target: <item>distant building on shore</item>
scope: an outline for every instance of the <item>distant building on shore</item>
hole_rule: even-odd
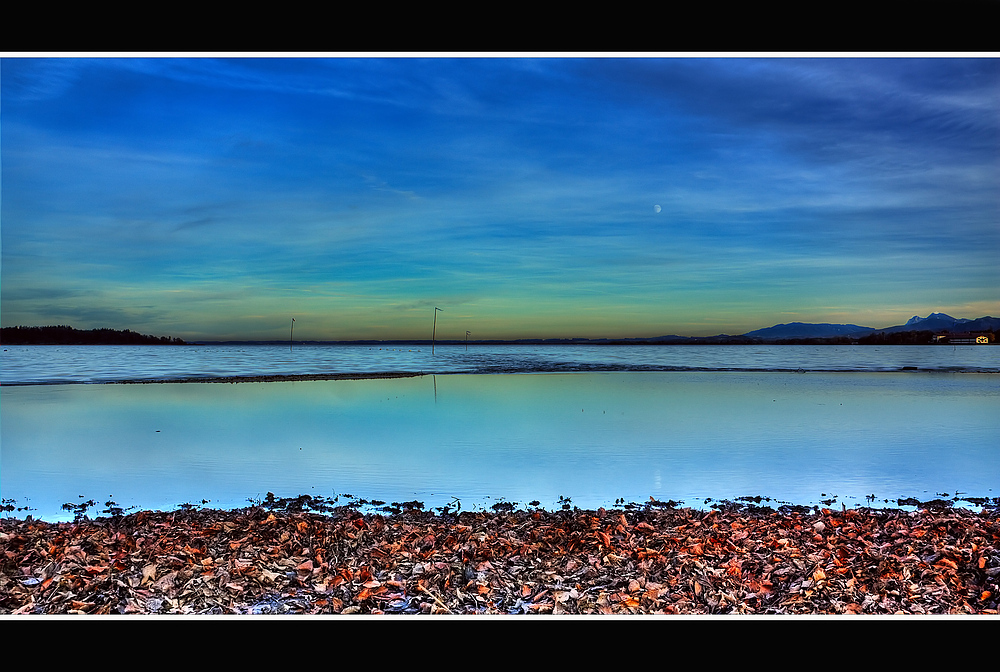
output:
[[[934,343],[941,344],[989,344],[994,342],[995,336],[993,332],[982,332],[980,333],[963,333],[953,334],[947,333],[934,335]]]

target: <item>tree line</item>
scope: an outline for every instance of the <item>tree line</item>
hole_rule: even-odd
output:
[[[892,332],[888,333],[882,332],[873,333],[862,337],[858,339],[858,344],[883,345],[925,345],[934,343],[934,332],[924,330],[922,331],[914,331]]]
[[[106,328],[87,330],[79,330],[69,326],[61,325],[57,326],[31,327],[20,326],[0,328],[0,342],[6,345],[181,345],[186,344],[181,338],[160,337],[145,335],[129,330],[117,330]]]

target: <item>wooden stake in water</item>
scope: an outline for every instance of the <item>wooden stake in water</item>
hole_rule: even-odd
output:
[[[290,339],[290,353],[292,350],[292,336],[294,328],[294,324],[295,320],[294,318],[291,318]]]
[[[432,334],[432,356],[434,353],[434,348],[436,333],[436,313],[439,311],[443,312],[443,310],[439,308],[435,307],[434,310],[434,320]]]
[[[466,333],[466,351],[468,351],[468,338],[471,332],[467,330]]]

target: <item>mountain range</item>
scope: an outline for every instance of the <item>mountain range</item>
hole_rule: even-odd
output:
[[[988,316],[975,319],[957,318],[941,313],[932,313],[926,317],[914,316],[904,324],[880,329],[850,324],[814,324],[797,322],[778,325],[745,333],[744,337],[771,340],[814,338],[828,338],[841,337],[858,338],[877,333],[889,334],[914,331],[930,331],[936,333],[947,331],[952,333],[963,332],[995,331],[1000,329],[1000,319]]]

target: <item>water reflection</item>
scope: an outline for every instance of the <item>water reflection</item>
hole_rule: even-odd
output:
[[[561,495],[584,507],[607,506],[619,498],[640,502],[652,497],[701,505],[705,499],[759,494],[797,503],[814,503],[832,493],[850,505],[870,493],[889,498],[959,491],[989,497],[1000,481],[997,441],[1000,377],[991,374],[857,373],[668,373],[451,375],[385,380],[217,384],[77,385],[2,388],[2,497],[29,503],[39,517],[67,519],[59,505],[86,497],[103,502],[110,494],[119,505],[161,509],[209,498],[218,507],[242,506],[269,491],[281,496],[350,494],[393,501],[419,500],[436,507],[458,497],[466,508],[491,505],[497,498],[553,506]]]

